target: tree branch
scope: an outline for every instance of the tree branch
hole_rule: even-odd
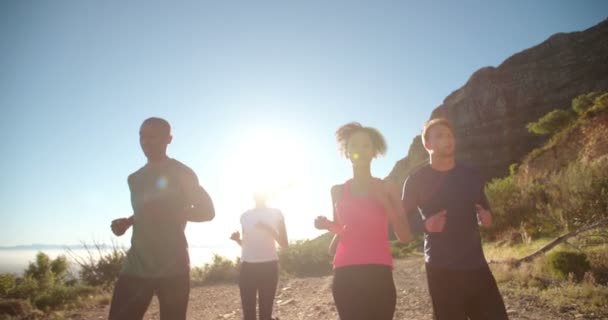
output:
[[[490,261],[490,263],[509,263],[518,266],[523,263],[531,261],[544,254],[563,242],[581,233],[601,227],[608,226],[608,217],[600,220],[593,223],[570,232],[562,235],[556,238],[541,248],[531,254],[520,259],[510,259],[498,261]]]

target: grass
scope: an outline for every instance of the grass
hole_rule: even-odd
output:
[[[532,253],[541,248],[552,240],[551,238],[539,238],[541,239],[534,240],[529,243],[521,243],[513,245],[508,246],[504,245],[500,245],[495,242],[485,243],[483,247],[485,255],[488,261],[501,261],[513,259],[517,259],[522,258]]]
[[[504,294],[524,298],[524,297],[538,299],[552,308],[563,311],[573,310],[577,313],[597,316],[608,317],[608,311],[606,307],[608,304],[608,287],[587,282],[578,283],[570,282],[566,282],[546,287],[539,285],[522,286],[517,283],[510,282],[506,283],[499,283],[500,290]]]
[[[579,284],[568,282],[555,287],[548,288],[547,290],[541,290],[539,293],[540,297],[555,307],[559,308],[565,306],[576,306],[576,309],[583,313],[603,313],[604,315],[607,313],[606,306],[608,306],[608,287],[604,286],[598,286],[592,283],[584,282]]]
[[[573,276],[563,280],[551,272],[546,256],[542,256],[529,263],[524,263],[517,267],[507,264],[491,264],[494,276],[503,294],[523,298],[538,299],[550,307],[565,311],[573,311],[580,314],[604,317],[608,317],[608,286],[603,277],[608,269],[608,244],[602,244],[583,248],[585,252],[589,256],[593,271],[586,273],[582,281],[576,281]],[[501,246],[491,243],[483,245],[488,259],[503,260],[509,260],[509,258],[520,258],[535,251],[547,243],[551,239],[540,239],[527,244],[523,244],[510,247]],[[562,244],[552,250],[573,250],[572,246]]]

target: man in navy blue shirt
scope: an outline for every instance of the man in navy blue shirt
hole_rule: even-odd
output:
[[[478,172],[470,167],[455,162],[455,142],[451,124],[445,119],[433,119],[425,124],[422,134],[422,141],[430,156],[430,163],[422,167],[408,177],[403,187],[403,205],[406,213],[411,214],[417,210],[422,218],[420,229],[424,230],[425,242],[424,247],[428,286],[432,301],[434,315],[436,320],[478,320],[499,320],[508,319],[503,301],[483,253],[479,231],[479,226],[488,227],[492,224],[492,217],[484,191],[484,185]]]

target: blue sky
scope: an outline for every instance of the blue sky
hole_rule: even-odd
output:
[[[373,165],[373,173],[383,178],[404,154],[432,110],[450,93],[463,85],[474,71],[485,66],[496,66],[513,54],[537,44],[556,32],[581,31],[607,18],[607,1],[366,1],[193,1],[189,2],[111,1],[6,1],[0,2],[0,129],[2,150],[0,195],[1,245],[40,243],[76,243],[83,241],[111,242],[110,220],[131,214],[126,177],[146,162],[137,142],[140,122],[148,116],[163,116],[173,124],[174,143],[169,148],[170,155],[192,167],[217,204],[217,220],[187,227],[188,240],[195,245],[227,245],[229,233],[238,227],[238,216],[248,205],[250,181],[268,156],[265,173],[277,181],[288,182],[293,186],[276,200],[284,212],[292,239],[318,236],[311,219],[320,214],[330,214],[329,187],[349,178],[350,166],[338,154],[332,133],[345,122],[358,121],[382,130],[389,145],[388,154]],[[128,243],[128,235],[117,242]]]

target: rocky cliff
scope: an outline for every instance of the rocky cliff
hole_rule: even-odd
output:
[[[528,152],[544,143],[547,138],[536,136],[528,132],[525,125],[536,120],[548,112],[557,108],[570,108],[571,100],[580,94],[595,91],[604,91],[608,89],[608,19],[599,24],[582,32],[555,34],[542,43],[512,56],[503,62],[500,66],[483,68],[474,73],[464,86],[450,94],[432,113],[430,118],[446,117],[453,123],[457,144],[457,159],[478,166],[486,178],[498,177],[507,174],[509,165],[521,161]],[[421,144],[420,137],[415,137],[406,157],[398,161],[388,177],[401,184],[412,168],[424,162],[427,156]]]

